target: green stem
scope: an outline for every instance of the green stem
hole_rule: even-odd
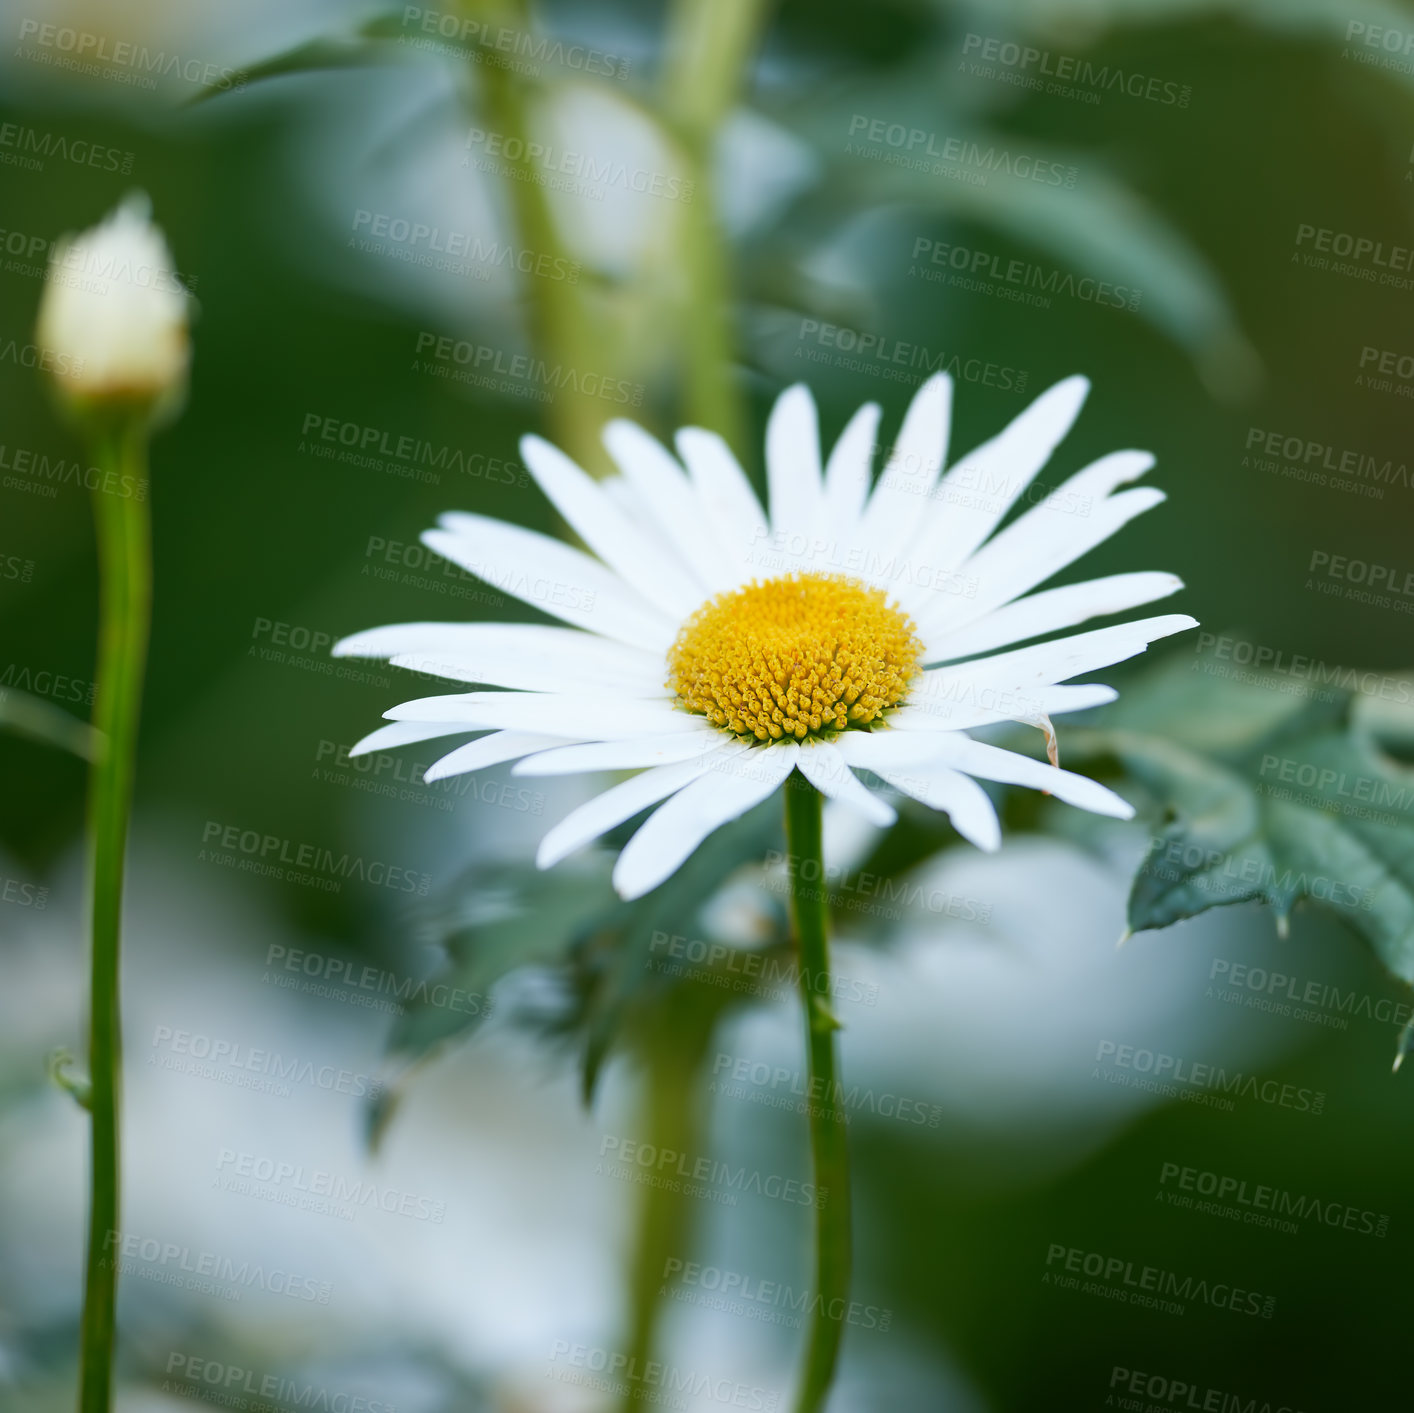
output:
[[[682,255],[689,274],[683,320],[687,421],[718,431],[732,446],[743,446],[743,419],[734,380],[734,299],[729,259],[717,212],[714,179],[715,146],[721,126],[737,99],[765,17],[765,0],[676,0],[671,12],[662,85],[662,109],[679,142],[693,195],[682,214]]]
[[[702,1070],[719,1011],[691,995],[692,988],[681,988],[665,1000],[663,1013],[649,1035],[644,1060],[642,1109],[645,1134],[658,1151],[701,1152],[703,1127]],[[642,1374],[654,1357],[663,1306],[660,1294],[665,1283],[666,1262],[671,1258],[684,1259],[689,1250],[692,1233],[691,1199],[668,1188],[649,1184],[642,1188],[630,1275],[629,1369],[634,1371],[621,1404],[624,1413],[638,1413],[642,1406]]]
[[[596,475],[606,474],[610,467],[599,439],[608,406],[580,388],[585,371],[602,371],[604,341],[592,328],[579,284],[531,275],[525,281],[526,314],[532,348],[550,363],[574,370],[579,375],[559,391],[547,414],[557,439],[567,453]],[[478,67],[488,124],[506,138],[505,149],[518,155],[502,159],[515,175],[503,184],[519,236],[526,248],[551,258],[551,268],[562,269],[575,264],[573,254],[561,237],[547,192],[529,155],[532,139],[526,84],[517,74],[490,61]],[[463,0],[463,9],[488,22],[526,33],[531,28],[528,0]]]
[[[785,789],[787,850],[792,862],[792,914],[799,951],[801,995],[805,1011],[811,1096],[821,1097],[810,1105],[810,1135],[815,1184],[820,1205],[816,1209],[816,1298],[795,1413],[814,1413],[823,1407],[835,1371],[844,1321],[832,1313],[847,1307],[851,1273],[851,1221],[846,1116],[836,1100],[839,1093],[835,1033],[840,1027],[829,1006],[829,964],[822,842],[822,797],[813,785],[793,775]]]
[[[108,1413],[111,1403],[116,1293],[116,1262],[111,1258],[112,1234],[119,1230],[119,1152],[121,1037],[119,974],[124,861],[133,788],[141,693],[148,638],[151,590],[150,527],[146,500],[98,491],[93,494],[100,576],[100,617],[94,725],[104,738],[91,770],[88,821],[92,926],[89,1044],[90,1104],[92,1119],[91,1179],[85,1291],[82,1319],[79,1413]],[[137,418],[101,440],[98,458],[103,469],[118,471],[114,484],[146,487],[146,428]]]

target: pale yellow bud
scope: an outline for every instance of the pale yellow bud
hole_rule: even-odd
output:
[[[151,222],[148,198],[134,193],[96,227],[56,243],[39,312],[37,338],[58,389],[75,409],[100,411],[128,407],[152,412],[175,406],[184,391],[189,360],[188,320],[191,297],[177,275],[163,233]]]

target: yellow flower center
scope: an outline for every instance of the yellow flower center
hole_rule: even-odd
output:
[[[668,655],[669,683],[685,708],[738,735],[754,735],[759,741],[795,738],[869,724],[902,699],[921,661],[923,646],[909,617],[887,602],[885,592],[840,575],[794,572],[715,596],[684,623]]]

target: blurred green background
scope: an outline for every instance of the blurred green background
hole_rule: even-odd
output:
[[[732,3],[474,6],[459,17],[576,42],[623,65],[623,78],[529,58],[530,73],[415,45],[422,18],[339,6],[258,6],[237,27],[208,7],[8,5],[0,120],[48,144],[41,171],[0,164],[5,232],[45,240],[92,223],[134,185],[145,190],[200,303],[189,407],[153,447],[156,614],[144,712],[138,806],[149,914],[177,916],[153,973],[172,990],[158,1019],[243,984],[263,1006],[258,974],[273,938],[397,970],[430,966],[437,914],[470,860],[496,871],[571,801],[551,789],[519,811],[460,796],[445,810],[410,779],[417,748],[400,753],[409,799],[380,797],[327,774],[335,758],[420,685],[374,663],[360,682],[327,671],[329,640],[384,621],[529,614],[456,595],[473,584],[414,554],[379,576],[442,510],[468,507],[548,530],[554,517],[517,468],[517,437],[531,430],[568,442],[621,405],[462,385],[419,368],[428,334],[575,365],[635,389],[629,412],[661,435],[707,409],[757,474],[764,412],[786,382],[809,380],[831,437],[861,401],[879,399],[891,432],[920,373],[889,377],[883,359],[812,360],[823,324],[1026,372],[1025,393],[959,377],[953,448],[979,443],[1053,381],[1082,370],[1096,387],[1048,482],[1117,446],[1152,448],[1169,502],[1086,559],[1084,574],[1170,568],[1189,586],[1174,604],[1211,630],[1331,662],[1399,672],[1413,658],[1409,615],[1309,589],[1313,552],[1414,569],[1408,480],[1367,497],[1252,465],[1253,428],[1405,463],[1414,380],[1369,386],[1369,350],[1411,354],[1411,289],[1304,264],[1303,226],[1414,246],[1414,59],[1368,33],[1414,34],[1414,9],[1386,4],[1036,0],[762,6],[738,76],[730,68]],[[1083,1409],[1119,1406],[1116,1367],[1307,1411],[1398,1407],[1407,1397],[1402,1294],[1414,1240],[1408,1076],[1389,1077],[1396,1028],[1355,1021],[1344,1031],[1209,1005],[1189,1044],[1251,1046],[1256,1071],[1329,1094],[1319,1119],[1257,1104],[1231,1116],[1180,1103],[1038,1130],[1022,1118],[911,1129],[861,1115],[854,1123],[861,1298],[895,1311],[891,1333],[849,1333],[838,1408]],[[6,875],[51,887],[49,915],[5,905],[6,1015],[39,1017],[4,1043],[8,1273],[0,1274],[0,1377],[18,1409],[63,1407],[76,1317],[79,1202],[33,1227],[34,1179],[78,1155],[77,1120],[42,1075],[45,1046],[75,1041],[82,763],[19,737],[0,736]],[[575,1407],[550,1380],[506,1388],[507,1340],[399,1323],[354,1298],[336,1328],[274,1319],[233,1329],[199,1297],[174,1294],[152,1315],[128,1283],[122,1367],[133,1406],[163,1407],[162,1360],[183,1341],[235,1364],[317,1371],[327,1386],[393,1388],[399,1408]],[[693,203],[624,194],[547,205],[551,241],[580,269],[574,284],[495,269],[450,275],[361,247],[360,211],[541,250],[530,183],[465,168],[466,134],[518,112],[558,127],[556,142],[681,176],[706,152]],[[1,668],[91,679],[96,582],[87,494],[70,482],[53,494],[5,483],[3,552],[33,563],[26,580],[0,580]],[[387,1128],[385,1150],[423,1126],[461,1128],[474,1149],[479,1108],[459,1063],[516,1096],[536,1134],[596,1122],[633,1090],[627,1073],[589,1121],[572,1104],[573,1057],[540,1043],[512,1050],[507,1027],[411,1081],[407,1103],[436,1109]],[[1264,911],[1249,907],[1130,942],[1147,958],[1183,952],[1193,1001],[1213,955],[1387,996],[1398,993],[1348,930],[1300,911],[1283,945]],[[336,894],[225,874],[198,859],[210,821],[409,863],[433,876],[430,900],[348,885]],[[303,61],[332,65],[219,93],[171,76],[149,93],[107,71],[80,77],[35,56],[28,18],[129,39],[240,71],[327,34]],[[6,242],[0,274],[0,440],[7,470],[18,453],[83,458],[27,359],[43,263]],[[1179,1318],[1042,1284],[1052,1243],[1207,1276],[1277,1296],[1270,1321],[1195,1305]],[[1383,1239],[1305,1223],[1292,1235],[1169,1209],[1154,1199],[1166,1161],[1389,1214]],[[594,1225],[604,1194],[591,1157],[532,1190],[599,1251],[595,1277],[558,1275],[584,1254],[567,1245],[537,1268],[545,1280],[590,1284],[583,1306],[622,1326],[620,1277],[632,1231]],[[874,122],[1073,167],[1073,187],[988,172],[986,185],[880,160],[910,147],[866,140]],[[1057,293],[1044,308],[948,279],[940,245],[1140,291],[1135,310]],[[443,466],[435,484],[313,453],[327,419],[510,464],[488,476]],[[536,1208],[479,1181],[446,1197],[502,1231],[504,1263],[458,1260],[458,1279],[535,1320],[538,1288],[505,1283]],[[804,1212],[763,1213],[754,1274],[803,1271]],[[724,1104],[721,1118],[798,1168],[804,1140],[785,1117]],[[1061,94],[1021,85],[1008,44],[1093,66]],[[185,1128],[158,1123],[134,1137],[144,1168],[184,1172]],[[377,1063],[387,1019],[371,1012],[349,1018],[352,1051]],[[716,1320],[723,1371],[747,1322],[687,1307],[672,1328]],[[64,157],[60,139],[109,145],[132,171],[107,171]],[[1116,71],[1180,88],[1183,106],[1094,81]],[[1052,870],[1033,925],[1072,912],[1064,867]],[[485,1130],[531,1167],[549,1160],[507,1120]],[[222,1217],[227,1250],[263,1212],[247,1205]],[[39,1298],[34,1230],[45,1232],[55,1286]],[[786,1388],[793,1349],[788,1334],[763,1365]],[[209,940],[199,920],[231,906],[244,921]],[[1066,1052],[1081,1090],[1098,1030]],[[1119,1015],[1115,1038],[1143,1044],[1159,1033]],[[940,1083],[923,1057],[908,1092],[932,1096]],[[909,986],[905,967],[881,991],[880,1016]],[[372,1262],[352,1265],[344,1290],[381,1280]],[[269,661],[282,624],[301,662]],[[1122,924],[1122,869],[1101,918]],[[525,1337],[544,1365],[560,1328]],[[361,1142],[359,1112],[339,1113],[350,1146]],[[567,298],[590,336],[563,334]],[[53,1168],[17,1156],[55,1143]],[[724,1208],[691,1239],[708,1251]],[[240,903],[171,901],[210,889]]]

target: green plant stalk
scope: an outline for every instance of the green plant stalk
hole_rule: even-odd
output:
[[[518,157],[503,159],[516,175],[503,184],[521,242],[528,248],[553,258],[558,269],[576,264],[557,227],[550,201],[527,151],[531,139],[525,81],[513,71],[491,62],[478,66],[488,126],[507,137],[506,147]],[[603,341],[594,336],[578,283],[530,276],[525,283],[526,310],[532,347],[551,364],[583,372],[600,367]],[[556,439],[571,456],[594,474],[603,476],[610,468],[599,438],[607,404],[580,390],[579,377],[560,390],[547,412]],[[527,0],[463,0],[462,8],[488,21],[526,33],[532,28]]]
[[[682,206],[682,252],[687,273],[687,307],[683,316],[687,421],[718,431],[732,446],[743,446],[744,421],[734,380],[733,294],[730,264],[717,213],[714,177],[715,146],[721,126],[739,96],[745,72],[764,22],[766,0],[676,0],[670,15],[666,61],[662,78],[661,107],[682,152],[686,178],[693,183],[692,201]]]
[[[646,1134],[657,1149],[691,1154],[702,1150],[703,1114],[701,1075],[718,1014],[717,1008],[696,1002],[689,989],[680,989],[665,1002],[660,1021],[650,1033],[644,1055],[641,1111]],[[627,1345],[633,1382],[627,1383],[621,1406],[623,1413],[638,1413],[642,1406],[642,1374],[653,1358],[663,1306],[661,1299],[666,1263],[671,1256],[681,1259],[690,1247],[692,1222],[689,1197],[648,1183],[641,1191],[630,1275],[630,1319]]]
[[[829,1312],[847,1308],[852,1265],[850,1193],[846,1117],[837,1100],[839,1090],[835,1032],[840,1028],[827,1000],[830,993],[826,892],[820,881],[825,877],[822,843],[822,797],[813,785],[793,774],[785,789],[787,851],[792,863],[792,916],[799,953],[801,994],[805,1013],[811,1096],[809,1125],[814,1179],[819,1203],[815,1223],[815,1301],[795,1413],[815,1413],[824,1405],[836,1367],[844,1322]]]
[[[91,770],[87,821],[92,919],[88,1052],[92,1143],[85,1289],[81,1328],[79,1413],[107,1413],[111,1406],[116,1296],[116,1263],[111,1257],[111,1234],[119,1230],[121,1061],[120,948],[124,864],[133,789],[141,695],[149,632],[151,592],[150,522],[147,501],[96,490],[93,497],[100,575],[99,638],[93,725],[103,738]],[[99,465],[116,471],[115,485],[146,482],[146,426],[136,417],[99,439]]]

